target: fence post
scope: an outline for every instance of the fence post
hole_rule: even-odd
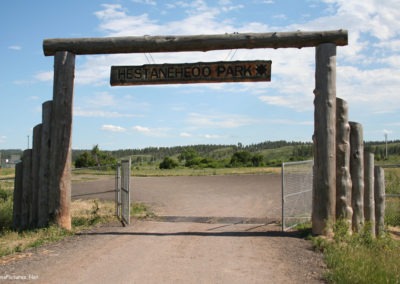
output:
[[[29,223],[29,227],[36,228],[38,224],[38,214],[39,206],[38,202],[39,184],[39,170],[41,165],[40,156],[41,143],[42,133],[42,126],[43,125],[39,124],[34,127],[33,132],[32,155],[32,197],[30,205]]]
[[[375,210],[374,187],[374,154],[365,152],[364,155],[364,212],[365,220],[368,224],[372,236],[375,237]]]
[[[41,165],[39,171],[39,182],[38,201],[39,205],[38,216],[38,227],[44,227],[48,225],[49,219],[49,182],[50,168],[49,164],[50,156],[51,132],[51,121],[52,105],[52,101],[48,101],[42,104],[42,131],[40,157],[41,161]],[[54,200],[52,203],[55,204]]]
[[[381,236],[384,232],[385,226],[384,222],[385,212],[385,182],[384,171],[383,167],[375,166],[374,171],[374,186],[375,208],[376,231],[376,236]]]
[[[65,229],[71,229],[70,203],[71,201],[71,147],[73,89],[74,81],[75,59],[75,54],[68,52],[57,52],[54,58],[54,78],[53,101],[51,133],[50,162],[50,192],[55,201],[50,207],[51,215],[59,226]]]
[[[21,209],[21,216],[20,229],[27,229],[29,224],[30,205],[32,198],[32,149],[28,149],[23,152],[22,163],[23,168],[22,173],[23,173],[22,184]]]
[[[363,130],[362,125],[356,122],[349,122],[350,126],[350,145],[351,149],[350,164],[350,171],[352,182],[352,206],[353,210],[352,227],[354,232],[360,232],[360,231],[364,224],[364,165],[363,160],[364,156],[363,154],[364,150],[363,143]]]
[[[322,235],[330,235],[332,232],[332,225],[335,220],[336,198],[336,148],[335,144],[336,136],[336,45],[331,43],[320,44],[316,48],[316,62],[314,100],[314,133],[313,137],[314,145],[314,172],[313,189],[312,222],[312,230],[313,234]]]
[[[351,205],[351,195],[352,183],[350,173],[350,126],[348,120],[348,105],[345,100],[338,98],[336,100],[336,219],[343,219],[349,224],[349,231],[351,231],[351,227],[353,211]]]
[[[13,197],[13,228],[17,230],[20,229],[21,225],[22,203],[23,181],[23,166],[22,162],[16,163],[15,174],[14,190]]]

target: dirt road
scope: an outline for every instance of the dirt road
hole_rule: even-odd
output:
[[[24,276],[39,283],[319,283],[323,269],[321,256],[312,251],[310,243],[299,238],[293,233],[281,233],[279,227],[272,222],[279,216],[280,205],[279,186],[279,176],[271,175],[247,176],[174,177],[164,178],[133,178],[133,200],[149,204],[158,216],[164,216],[163,221],[140,221],[134,220],[132,225],[124,228],[117,225],[112,225],[81,234],[55,244],[49,245],[29,252],[19,260],[0,266],[0,276]],[[93,197],[93,191],[102,192],[113,188],[112,180],[99,182],[74,184],[73,198]],[[114,193],[102,193],[103,198],[112,197]]]

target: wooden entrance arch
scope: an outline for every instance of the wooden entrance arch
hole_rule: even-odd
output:
[[[33,170],[33,182],[37,182],[39,205],[43,198],[44,210],[39,209],[39,224],[45,223],[49,218],[53,218],[62,228],[71,229],[70,207],[71,193],[71,140],[75,55],[131,53],[171,52],[266,48],[293,48],[316,47],[315,97],[314,126],[314,172],[312,222],[313,234],[327,234],[329,230],[328,224],[332,224],[335,218],[336,188],[336,171],[335,166],[336,152],[335,148],[336,118],[336,47],[348,45],[348,34],[346,30],[335,31],[254,33],[213,35],[123,37],[51,39],[44,40],[43,47],[45,56],[54,56],[54,78],[53,101],[43,105],[43,116],[51,117],[50,123],[42,124],[37,131],[40,138],[37,148],[33,147],[32,159],[34,163],[39,164],[38,171]],[[40,219],[43,214],[45,221]]]

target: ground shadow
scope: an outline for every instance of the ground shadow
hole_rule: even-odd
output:
[[[216,224],[217,226],[209,228],[204,231],[197,231],[159,232],[139,232],[113,231],[82,232],[77,234],[78,235],[92,236],[111,235],[119,236],[123,235],[136,236],[154,236],[158,237],[173,236],[189,236],[212,237],[275,237],[298,238],[303,238],[309,233],[302,230],[282,231],[280,230],[276,219],[264,218],[231,217],[203,217],[181,216],[162,216],[149,219],[146,221],[164,222],[171,223],[178,222],[199,223]],[[254,225],[239,231],[214,231],[216,230],[232,226],[239,225],[239,224]],[[134,219],[132,223],[134,228]]]

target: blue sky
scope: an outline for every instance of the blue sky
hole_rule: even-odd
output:
[[[1,3],[0,15],[1,33],[0,39],[1,58],[0,91],[1,100],[0,149],[26,148],[34,126],[41,122],[41,104],[52,98],[53,57],[45,57],[42,48],[43,39],[48,38],[163,35],[182,35],[288,31],[309,31],[347,29],[349,33],[349,45],[337,49],[337,96],[348,101],[350,120],[363,123],[365,140],[383,140],[385,132],[390,140],[400,139],[400,2],[396,0],[252,0],[245,1],[225,0],[170,1],[152,0],[117,0],[63,1],[45,0],[31,1],[16,0]],[[102,149],[143,148],[151,146],[166,146],[204,144],[248,144],[271,140],[310,141],[313,133],[313,98],[315,63],[315,48],[281,49],[232,50],[199,52],[78,56],[76,62],[73,135],[73,149],[88,149],[97,144]],[[110,65],[137,65],[156,63],[208,62],[223,60],[272,60],[272,82],[136,86],[110,87],[109,82]]]

